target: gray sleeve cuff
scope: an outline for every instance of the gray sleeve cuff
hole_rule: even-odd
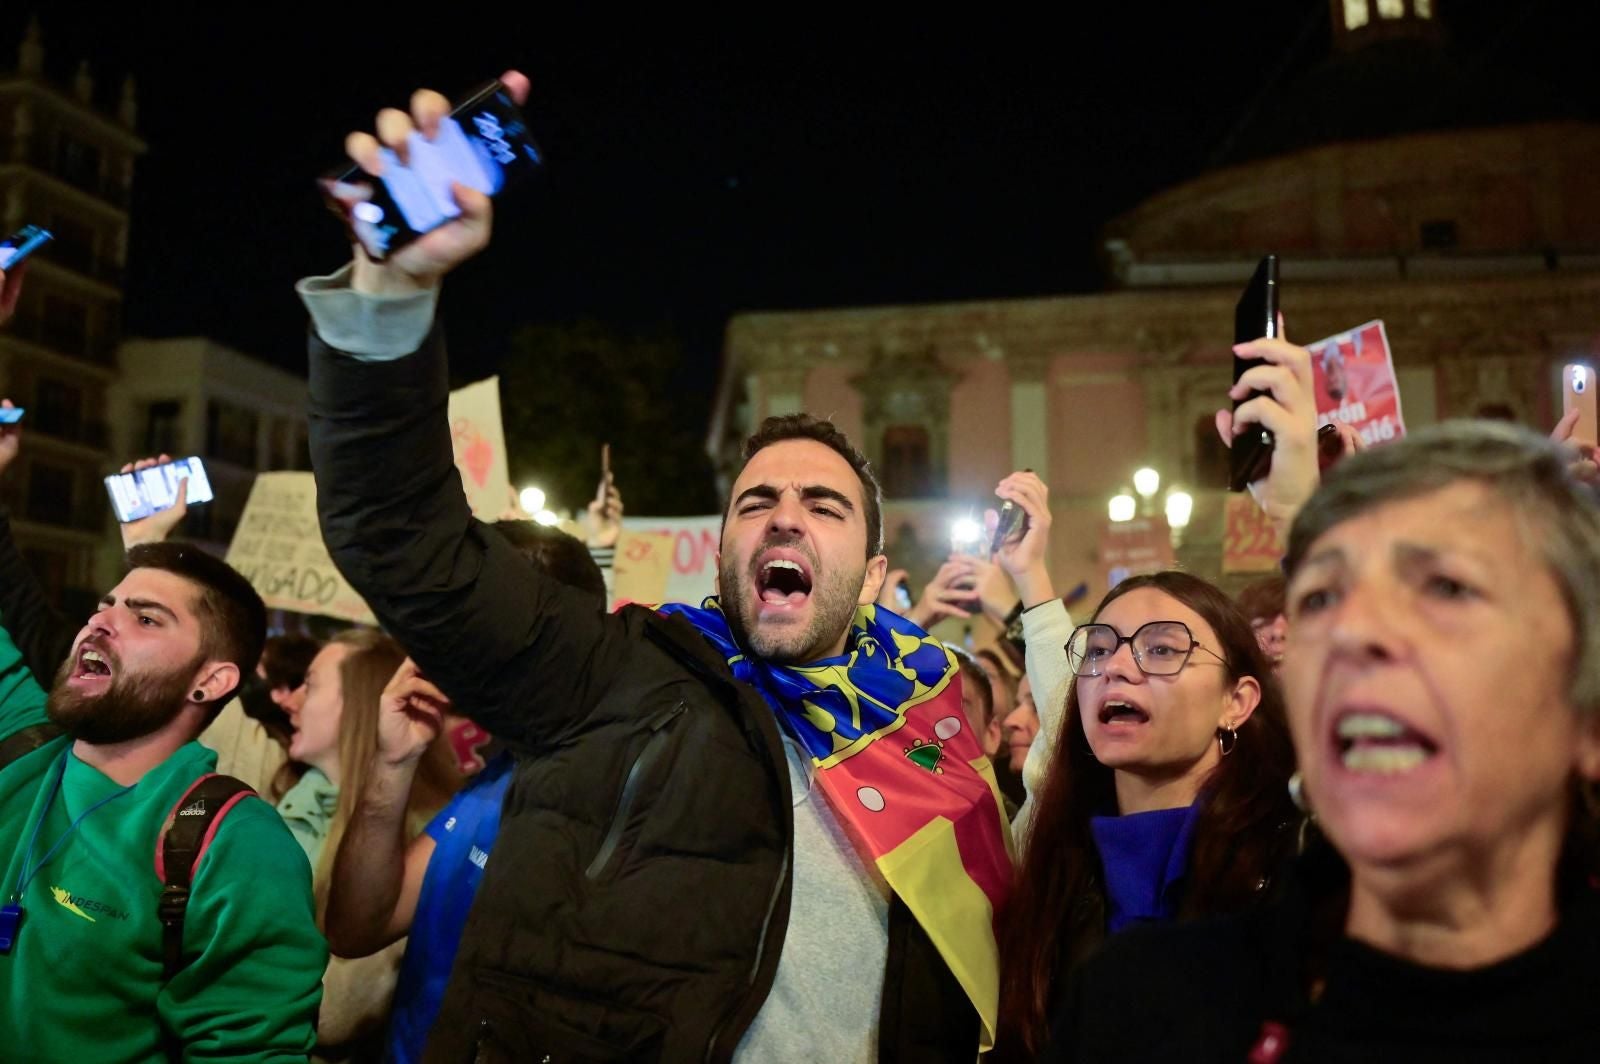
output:
[[[438,291],[434,289],[401,295],[374,295],[356,292],[350,286],[351,265],[325,277],[309,277],[297,282],[296,289],[310,315],[316,332],[330,347],[364,361],[384,361],[397,359],[417,351],[430,330],[436,310]]]

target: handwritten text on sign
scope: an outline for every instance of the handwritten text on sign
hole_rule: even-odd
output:
[[[336,570],[323,543],[316,514],[316,489],[312,472],[273,472],[258,474],[225,559],[251,582],[268,607],[303,613],[323,615],[374,625],[372,612]]]
[[[697,605],[706,597],[715,593],[716,559],[720,543],[721,517],[717,515],[699,517],[641,517],[624,519],[624,533],[661,534],[670,538],[670,570],[667,574],[664,595],[650,601],[681,602]],[[621,596],[623,590],[619,586],[616,593]]]

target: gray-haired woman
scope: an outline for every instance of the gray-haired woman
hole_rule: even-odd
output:
[[[1305,804],[1319,825],[1298,865],[1294,889],[1282,902],[1250,916],[1124,935],[1081,971],[1058,1022],[1052,1052],[1073,1060],[1297,1061],[1308,1060],[1593,1060],[1600,1056],[1600,1009],[1594,1008],[1592,970],[1600,949],[1595,781],[1600,779],[1600,510],[1552,443],[1509,425],[1462,422],[1434,428],[1342,462],[1295,520],[1288,553],[1290,637],[1283,673]]]

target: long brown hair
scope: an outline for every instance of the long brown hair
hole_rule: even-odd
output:
[[[340,779],[337,804],[313,879],[319,928],[323,920],[333,864],[345,830],[365,789],[371,762],[377,751],[378,714],[382,692],[407,655],[393,638],[372,629],[358,628],[341,633],[328,642],[351,648],[340,664],[341,714],[339,728]],[[417,834],[463,782],[446,736],[442,732],[422,755],[408,799],[406,826],[408,839]]]
[[[1101,865],[1090,829],[1090,818],[1116,810],[1114,772],[1095,759],[1083,729],[1075,680],[1069,687],[1059,749],[1035,802],[1036,810],[1014,890],[998,927],[1001,953],[1000,1048],[1032,1058],[1044,1045],[1051,1008],[1065,974],[1104,939],[1107,908]],[[1253,676],[1261,686],[1261,702],[1237,732],[1236,745],[1203,782],[1180,918],[1239,910],[1260,897],[1276,866],[1292,852],[1298,815],[1286,793],[1294,762],[1279,688],[1245,617],[1222,591],[1189,573],[1169,571],[1129,578],[1108,593],[1095,610],[1096,618],[1113,600],[1140,588],[1158,589],[1203,617],[1217,635],[1230,682]]]

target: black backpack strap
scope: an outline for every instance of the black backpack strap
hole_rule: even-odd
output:
[[[250,786],[233,777],[209,774],[198,779],[178,802],[169,816],[156,856],[156,870],[164,885],[159,904],[159,914],[163,927],[163,980],[171,980],[183,966],[183,925],[194,871],[216,831],[223,816],[243,799],[255,793]]]
[[[13,762],[45,745],[62,734],[62,727],[52,723],[42,722],[24,728],[0,741],[0,770]]]

